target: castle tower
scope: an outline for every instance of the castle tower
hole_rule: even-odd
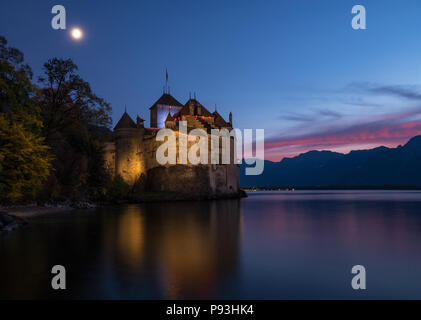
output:
[[[144,124],[145,120],[141,118],[138,116],[137,115],[136,122],[137,128],[144,128]]]
[[[141,150],[143,143],[144,128],[140,126],[141,121],[138,119],[138,125],[134,122],[128,114],[125,111],[124,113],[114,129],[115,139],[115,173],[123,178],[123,180],[132,185],[133,185],[144,171],[144,165],[140,155]]]
[[[165,123],[165,128],[169,128],[173,129],[175,125],[174,122],[174,118],[170,115],[172,114],[168,113]]]
[[[164,93],[150,108],[150,126],[153,128],[165,128],[165,123],[168,113],[172,116],[180,110],[184,106],[172,96],[168,93]]]

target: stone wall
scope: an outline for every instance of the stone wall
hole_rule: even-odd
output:
[[[136,129],[119,129],[115,134],[115,173],[121,176],[129,184],[133,185],[140,176],[141,174],[146,172],[142,155],[140,151],[143,150],[143,130]]]
[[[197,198],[217,198],[227,196],[234,196],[240,193],[238,180],[239,170],[237,165],[174,165],[172,166],[162,166],[153,168],[148,170],[147,175],[145,189],[149,191],[161,192],[165,191],[178,193]]]
[[[166,191],[192,195],[193,197],[209,198],[234,195],[239,193],[239,168],[234,162],[234,154],[233,141],[231,141],[231,164],[215,164],[203,165],[181,164],[168,164],[164,166],[160,165],[156,159],[156,151],[163,142],[157,141],[155,135],[144,136],[144,129],[132,129],[119,129],[115,134],[115,143],[106,143],[105,150],[105,163],[109,170],[115,174],[119,174],[125,181],[131,185],[136,185],[135,190],[144,191]],[[184,135],[176,131],[177,151],[179,148],[179,137]],[[208,138],[208,147],[209,164],[211,158],[210,145],[210,138]],[[196,141],[187,141],[187,151]]]

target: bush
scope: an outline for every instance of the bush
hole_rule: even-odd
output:
[[[122,177],[118,175],[111,179],[110,184],[106,192],[106,200],[112,202],[116,202],[120,200],[127,200],[131,190],[130,186],[121,178]]]

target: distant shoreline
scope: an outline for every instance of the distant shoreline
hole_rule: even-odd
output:
[[[392,190],[401,191],[407,190],[408,191],[421,190],[421,186],[306,186],[302,187],[245,187],[241,189],[248,191],[283,191],[306,190],[387,190],[394,191]]]

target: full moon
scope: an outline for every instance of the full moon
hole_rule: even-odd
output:
[[[73,28],[71,31],[71,35],[74,39],[78,40],[82,38],[83,33],[82,32],[79,28]]]

